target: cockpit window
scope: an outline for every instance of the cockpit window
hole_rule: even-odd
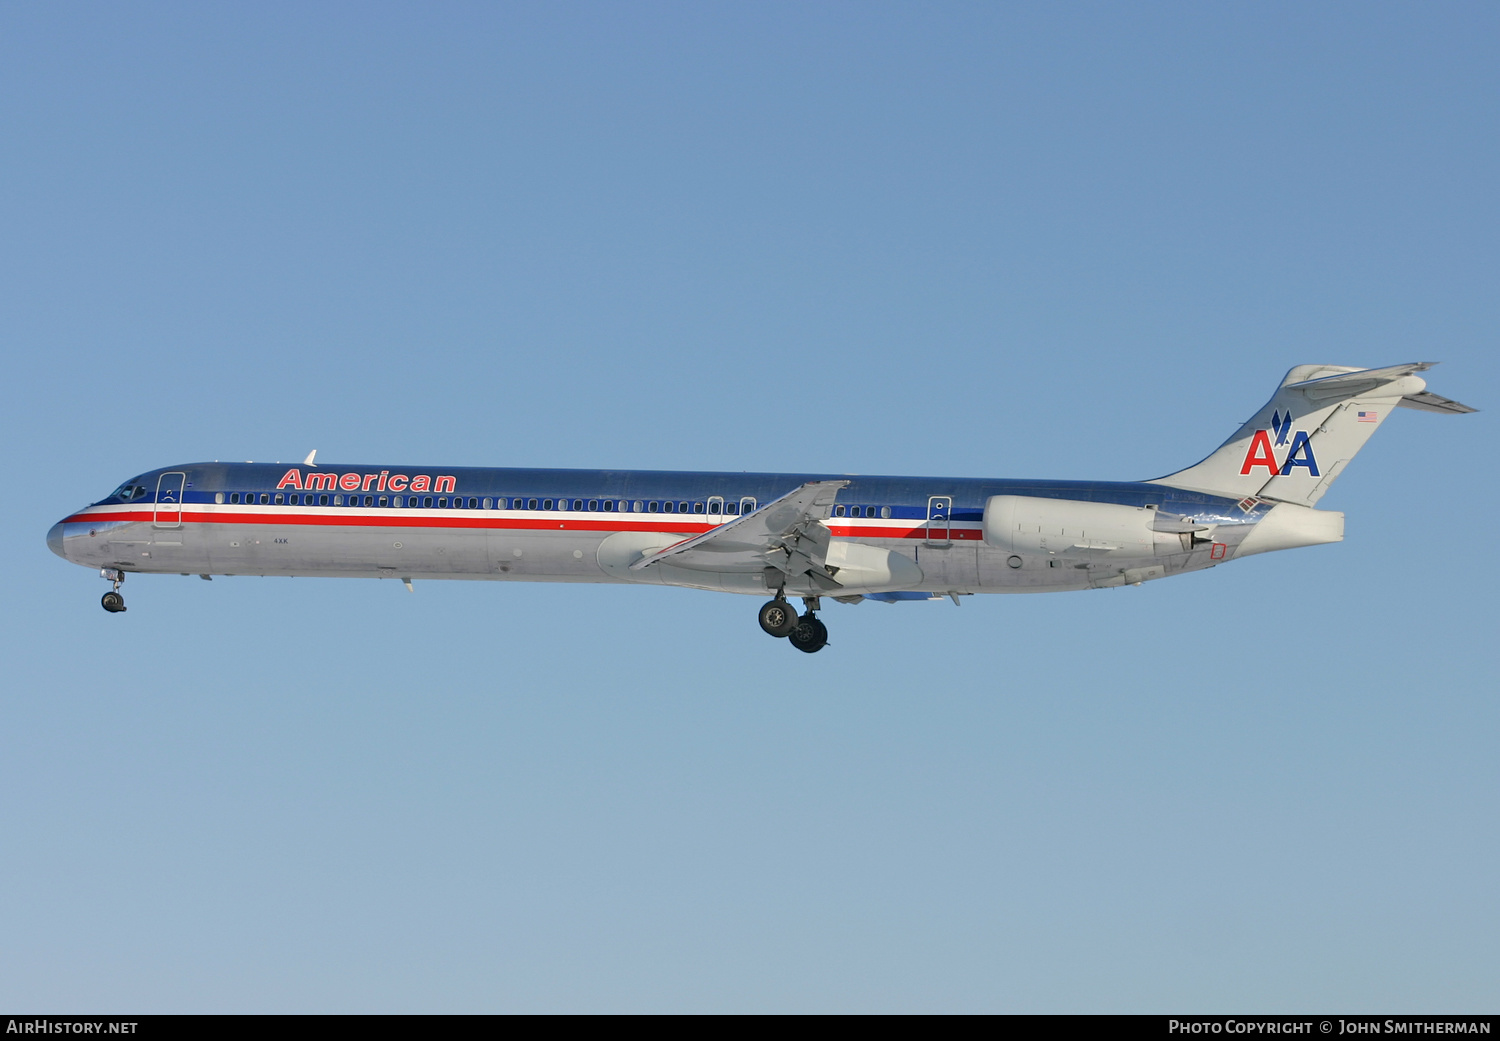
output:
[[[128,482],[111,493],[110,498],[117,498],[123,501],[128,502],[144,497],[148,490],[143,486]]]

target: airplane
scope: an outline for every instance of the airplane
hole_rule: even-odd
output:
[[[120,587],[129,573],[399,578],[409,591],[415,578],[658,584],[765,597],[758,620],[763,631],[811,654],[827,645],[828,631],[818,615],[825,597],[842,603],[944,599],[979,593],[1047,592],[1130,586],[1276,550],[1342,541],[1344,514],[1315,507],[1363,444],[1397,407],[1454,415],[1477,410],[1427,391],[1420,373],[1435,363],[1407,363],[1377,369],[1302,364],[1290,370],[1268,403],[1203,461],[1168,476],[1134,482],[316,464],[316,449],[299,464],[195,463],[146,471],[52,526],[46,541],[56,555],[93,569],[113,585],[101,604],[111,614],[126,611]]]

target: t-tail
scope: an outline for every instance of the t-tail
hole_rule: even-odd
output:
[[[1436,363],[1421,362],[1369,369],[1327,365],[1293,366],[1270,401],[1206,459],[1182,471],[1147,482],[1242,500],[1266,500],[1278,503],[1249,536],[1236,555],[1342,540],[1343,514],[1312,509],[1374,432],[1397,407],[1449,414],[1469,413],[1477,410],[1427,391],[1425,381],[1416,375]]]

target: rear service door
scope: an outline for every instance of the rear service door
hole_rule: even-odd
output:
[[[941,547],[950,545],[950,522],[952,507],[952,498],[948,496],[934,496],[929,498],[926,538],[927,546]]]

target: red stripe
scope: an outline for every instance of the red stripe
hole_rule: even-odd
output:
[[[931,539],[933,534],[926,528],[920,526],[911,528],[886,526],[878,527],[858,527],[843,525],[828,525],[835,536],[852,537],[899,539]],[[948,532],[952,540],[981,540],[983,535],[982,530],[952,527]]]
[[[690,536],[713,530],[717,525],[691,521],[665,521],[665,515],[642,515],[638,521],[633,514],[620,515],[632,519],[622,526],[620,522],[604,520],[558,520],[524,518],[482,518],[466,513],[447,516],[414,516],[395,510],[379,514],[322,514],[288,513],[271,515],[259,513],[199,512],[184,510],[181,515],[183,523],[383,527],[390,528],[458,528],[496,530],[558,530],[611,532],[625,530],[641,530],[685,533]],[[843,537],[882,539],[928,539],[932,535],[925,527],[861,526],[830,524],[831,533]],[[77,513],[65,519],[64,523],[94,523],[117,521],[146,523],[154,520],[154,514],[149,511],[125,512]],[[954,541],[976,541],[982,539],[982,530],[952,527],[948,535]]]

